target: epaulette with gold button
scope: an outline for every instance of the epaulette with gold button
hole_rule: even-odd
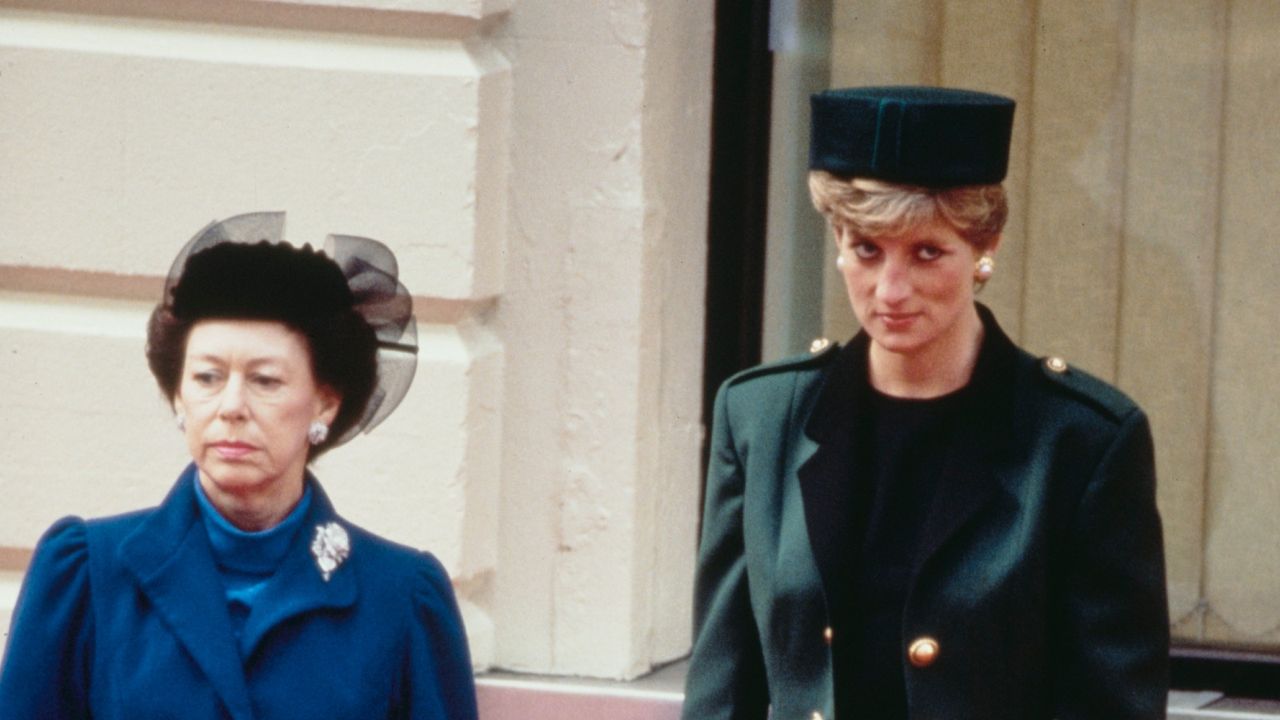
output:
[[[1069,365],[1062,357],[1050,356],[1040,360],[1041,373],[1059,386],[1064,388],[1117,419],[1123,418],[1136,408],[1136,404],[1122,392],[1110,384],[1084,371]]]
[[[811,367],[818,367],[826,364],[837,356],[840,345],[824,337],[818,337],[809,344],[809,353],[797,355],[745,369],[729,378],[728,383],[732,384],[751,378],[776,373],[799,370]]]

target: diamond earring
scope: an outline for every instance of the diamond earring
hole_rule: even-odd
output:
[[[310,425],[307,432],[307,439],[312,446],[322,444],[327,438],[329,433],[329,427],[320,421],[313,421]]]

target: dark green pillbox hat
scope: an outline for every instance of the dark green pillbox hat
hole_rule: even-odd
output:
[[[833,89],[814,94],[811,99],[810,170],[824,170],[841,176],[870,178],[929,187],[1000,183],[1006,177],[1015,102],[1009,98],[975,91],[907,86]]]

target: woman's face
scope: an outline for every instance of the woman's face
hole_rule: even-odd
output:
[[[911,356],[937,349],[939,345],[968,340],[963,333],[966,319],[973,314],[974,272],[979,253],[959,236],[951,224],[936,219],[928,223],[917,224],[898,236],[859,237],[846,225],[835,225],[834,230],[843,266],[841,270],[855,316],[872,340],[885,351]]]
[[[331,425],[340,401],[332,391],[318,386],[313,376],[308,346],[303,336],[279,322],[248,320],[204,320],[196,323],[189,332],[175,409],[185,417],[185,437],[204,484],[220,494],[245,496],[258,492],[269,492],[281,483],[302,482],[308,451],[307,429],[314,420]]]

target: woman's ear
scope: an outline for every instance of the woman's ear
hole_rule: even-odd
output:
[[[994,257],[998,249],[998,247],[1002,239],[1002,235],[998,233],[984,251],[983,254]]]
[[[338,392],[328,385],[322,385],[317,388],[317,419],[327,425],[332,425],[341,406],[342,397]]]

